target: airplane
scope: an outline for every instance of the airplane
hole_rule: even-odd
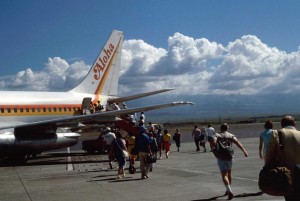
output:
[[[108,110],[108,104],[116,103],[120,106],[123,102],[152,95],[169,91],[174,89],[165,89],[124,97],[117,97],[122,46],[123,40],[123,32],[115,30],[113,30],[104,47],[94,62],[85,78],[79,84],[69,91],[63,92],[20,91],[0,91],[0,157],[18,163],[26,162],[31,155],[35,155],[47,151],[67,147],[75,145],[78,141],[79,134],[71,131],[66,128],[75,128],[82,124],[90,122],[105,123],[111,123],[120,120],[120,115],[165,108],[182,105],[191,105],[194,103],[188,102],[178,102],[134,108],[122,108],[118,110]],[[88,113],[90,103],[96,103],[99,101],[104,106],[104,110],[96,113]]]

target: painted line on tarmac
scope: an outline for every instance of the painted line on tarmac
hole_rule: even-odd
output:
[[[68,162],[67,167],[67,171],[74,171],[74,167],[72,163],[72,159],[70,153],[70,147],[68,147],[67,150],[68,154],[67,161]]]

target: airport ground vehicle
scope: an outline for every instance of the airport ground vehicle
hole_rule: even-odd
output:
[[[99,137],[97,139],[87,140],[83,141],[82,144],[82,150],[86,151],[87,154],[104,153],[108,151],[107,149],[106,151],[106,143],[104,141],[104,133],[101,133]]]

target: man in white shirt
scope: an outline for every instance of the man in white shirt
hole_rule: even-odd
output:
[[[207,127],[205,131],[207,134],[208,141],[211,141],[213,138],[215,134],[215,130],[209,123],[208,125],[208,129]]]
[[[140,118],[141,120],[141,116],[145,124],[145,117],[144,112],[141,112]]]
[[[116,136],[112,131],[111,133],[111,128],[109,127],[107,127],[105,131],[104,141],[106,144],[106,149],[109,153],[113,140],[117,139],[116,138]],[[111,159],[108,155],[109,165],[111,170],[112,168],[112,162],[110,162],[114,159]]]

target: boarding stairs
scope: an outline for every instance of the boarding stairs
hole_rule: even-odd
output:
[[[131,133],[135,135],[136,136],[139,132],[140,130],[138,126],[134,125],[127,119],[126,118],[126,117],[121,116],[120,118],[121,120],[115,122],[115,127],[123,130],[127,132],[127,133]]]

